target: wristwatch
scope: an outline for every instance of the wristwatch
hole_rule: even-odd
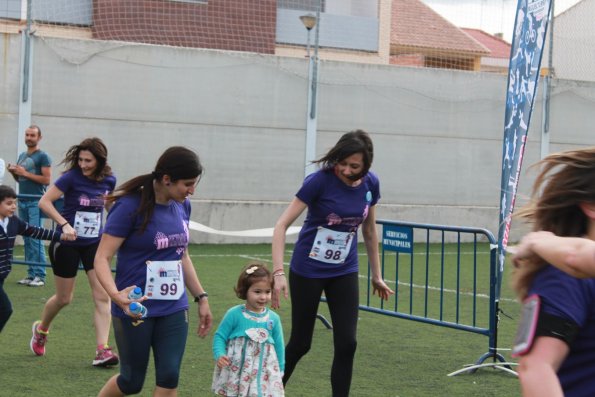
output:
[[[204,292],[200,294],[194,298],[194,302],[199,302],[202,300],[200,299],[206,298],[208,297],[208,293],[206,292]]]

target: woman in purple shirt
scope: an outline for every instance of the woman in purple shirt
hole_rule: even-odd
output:
[[[513,286],[520,298],[524,299],[523,314],[513,349],[513,356],[520,356],[519,377],[523,396],[590,397],[595,395],[595,366],[592,361],[595,356],[595,280],[593,276],[593,244],[587,241],[595,241],[595,148],[563,152],[550,155],[538,163],[541,171],[535,182],[532,201],[517,213],[533,223],[534,232],[523,239],[518,247],[511,249],[515,254],[513,260],[516,268],[513,274]]]
[[[180,369],[188,332],[188,301],[186,287],[198,304],[199,327],[198,335],[205,338],[212,325],[212,317],[206,293],[199,280],[188,252],[189,235],[190,203],[189,196],[193,194],[202,173],[202,167],[196,154],[185,147],[170,147],[160,157],[153,172],[133,178],[119,187],[108,200],[116,200],[108,216],[105,229],[95,259],[95,267],[98,278],[112,300],[112,312],[115,336],[121,360],[120,373],[110,378],[99,393],[99,397],[120,396],[139,393],[143,387],[151,350],[155,358],[156,385],[152,396],[176,396]],[[147,309],[146,316],[132,314],[129,309],[131,301],[128,294],[136,287],[141,287],[145,295],[140,300]],[[115,282],[112,277],[110,263],[117,251],[117,258]]]
[[[272,308],[279,308],[281,295],[287,298],[287,283],[283,265],[286,230],[307,207],[308,212],[294,249],[290,265],[289,280],[292,305],[292,326],[290,338],[286,347],[286,363],[283,381],[287,383],[297,363],[310,349],[319,301],[324,291],[333,323],[334,355],[331,376],[333,396],[348,396],[350,387],[356,344],[356,333],[359,301],[357,239],[358,228],[362,224],[362,232],[371,268],[373,292],[385,300],[394,293],[381,277],[375,214],[375,206],[380,197],[379,181],[375,174],[369,171],[373,158],[373,144],[367,132],[357,130],[343,135],[334,147],[316,163],[321,164],[323,168],[305,178],[303,185],[275,225],[272,247],[273,271],[275,281],[272,302]]]
[[[72,301],[78,266],[82,263],[90,284],[95,305],[94,318],[96,337],[96,352],[92,365],[97,366],[108,366],[118,364],[118,358],[108,345],[110,325],[110,302],[109,297],[98,281],[93,266],[93,262],[102,232],[103,212],[105,205],[105,196],[114,190],[116,180],[107,161],[107,148],[99,138],[88,138],[68,150],[62,164],[66,165],[66,170],[39,200],[39,207],[60,226],[63,234],[77,237],[75,241],[52,242],[49,248],[50,260],[54,275],[56,292],[45,304],[40,320],[33,323],[30,348],[38,356],[45,356],[47,339],[51,323],[61,310]],[[64,207],[59,211],[53,204],[63,196],[64,200]]]

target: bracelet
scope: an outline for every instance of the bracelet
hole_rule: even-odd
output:
[[[194,298],[194,302],[200,302],[203,298],[207,298],[209,296],[208,293],[204,292]]]
[[[67,221],[63,224],[62,224],[58,226],[63,227],[67,225],[68,224],[70,223]]]
[[[283,271],[279,271],[279,272],[273,274],[273,277],[281,276],[285,276],[285,273]]]

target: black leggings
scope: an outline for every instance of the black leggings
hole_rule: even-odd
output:
[[[348,396],[352,378],[353,362],[357,344],[356,336],[358,316],[359,292],[358,273],[351,273],[340,277],[317,279],[303,277],[290,271],[289,281],[292,309],[292,325],[290,338],[286,347],[285,357],[286,361],[283,382],[287,382],[300,359],[310,350],[316,317],[321,295],[324,290],[327,301],[333,326],[334,355],[331,373],[332,397],[339,397]]]

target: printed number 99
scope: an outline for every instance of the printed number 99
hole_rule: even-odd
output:
[[[168,294],[172,295],[176,295],[177,291],[177,285],[174,283],[170,284],[162,284],[161,287],[161,295],[168,295]]]
[[[328,249],[325,253],[325,259],[329,259],[338,260],[341,258],[341,252],[339,251],[335,251]]]

